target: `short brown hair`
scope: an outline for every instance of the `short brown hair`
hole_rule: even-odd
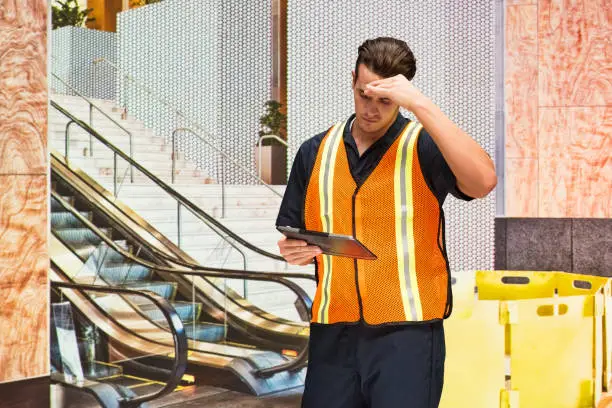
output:
[[[400,74],[404,75],[408,80],[412,80],[416,71],[416,61],[412,52],[405,41],[389,37],[381,37],[373,39],[369,39],[359,46],[358,51],[358,55],[355,67],[355,81],[357,80],[359,64],[363,64],[374,73],[384,78],[388,78]]]

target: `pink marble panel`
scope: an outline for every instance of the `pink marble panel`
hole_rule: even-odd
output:
[[[16,0],[6,0],[1,3],[0,10],[0,158],[0,174],[46,174],[47,164],[47,117],[46,20],[47,16],[45,0],[20,1]]]
[[[506,144],[506,158],[537,158],[537,152],[538,70],[537,41],[537,5],[522,5],[520,6],[510,6],[506,8],[506,45],[505,66]]]
[[[0,377],[0,381],[15,380],[48,374],[48,290],[47,273],[49,266],[47,243],[48,220],[47,215],[48,209],[47,176],[5,175],[0,177]]]
[[[612,101],[612,26],[612,5],[609,0],[539,0],[538,38],[539,54],[539,106],[608,106]]]
[[[572,193],[572,183],[573,165],[570,152],[570,137],[566,109],[560,108],[540,108],[538,128],[539,136],[538,140],[539,148],[539,206],[538,217],[565,217],[569,216],[568,201]]]
[[[612,204],[612,107],[590,107],[588,108],[571,108],[567,111],[571,145],[572,175],[572,193],[568,201],[569,206],[567,214],[571,217],[610,217]]]
[[[540,108],[539,134],[540,148],[539,158],[540,168],[539,173],[540,195],[539,215],[543,217],[610,217],[612,189],[612,119],[609,108],[587,107],[589,108]]]
[[[506,0],[505,2],[506,6],[521,5],[537,5],[537,0]]]
[[[506,203],[505,214],[509,217],[538,217],[538,160],[529,158],[520,159],[507,159],[505,172],[508,176],[506,179],[505,191]]]

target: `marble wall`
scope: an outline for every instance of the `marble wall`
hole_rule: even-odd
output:
[[[506,217],[610,217],[612,213],[612,161],[609,156],[612,149],[612,43],[611,8],[608,0],[506,0],[505,89],[506,111],[505,154],[505,180]]]
[[[47,0],[3,0],[0,4],[0,382],[43,376],[49,374],[48,335],[48,289],[47,272],[49,265],[47,249],[48,178],[47,135]]]

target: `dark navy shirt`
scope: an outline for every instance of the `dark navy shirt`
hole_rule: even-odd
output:
[[[276,226],[288,226],[300,228],[305,228],[304,215],[304,205],[307,185],[313,169],[321,142],[327,132],[323,132],[309,139],[302,144],[294,160],[287,186],[276,222]],[[424,177],[430,189],[437,198],[441,206],[449,193],[457,198],[468,201],[473,199],[459,190],[456,184],[456,179],[437,146],[424,128],[420,134],[417,146],[419,159]],[[345,126],[343,138],[348,157],[349,168],[353,177],[358,185],[362,184],[371,173],[410,120],[399,114],[384,136],[379,139],[373,144],[360,156],[349,126]],[[354,113],[349,119],[349,124],[355,118]]]

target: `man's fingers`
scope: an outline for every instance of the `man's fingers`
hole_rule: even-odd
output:
[[[305,247],[308,245],[306,241],[300,240],[288,239],[284,236],[278,243],[279,247],[291,248],[298,247]]]
[[[306,246],[308,247],[294,248],[280,248],[281,255],[285,257],[290,256],[298,256],[302,255],[315,256],[320,254],[321,252],[320,248],[313,246]]]
[[[394,79],[393,77],[389,78],[386,78],[373,81],[370,82],[366,85],[370,86],[374,86],[385,85],[393,83]]]
[[[386,96],[391,90],[391,88],[384,86],[368,86],[365,91],[364,91],[366,95],[377,95]]]
[[[321,249],[315,246],[311,246],[298,250],[289,251],[287,250],[281,250],[281,254],[285,259],[285,260],[291,264],[301,265],[311,262],[313,258],[322,253]]]
[[[313,262],[314,256],[301,254],[299,255],[289,256],[285,257],[286,261],[291,264],[295,265],[299,265],[301,266],[306,265]]]

